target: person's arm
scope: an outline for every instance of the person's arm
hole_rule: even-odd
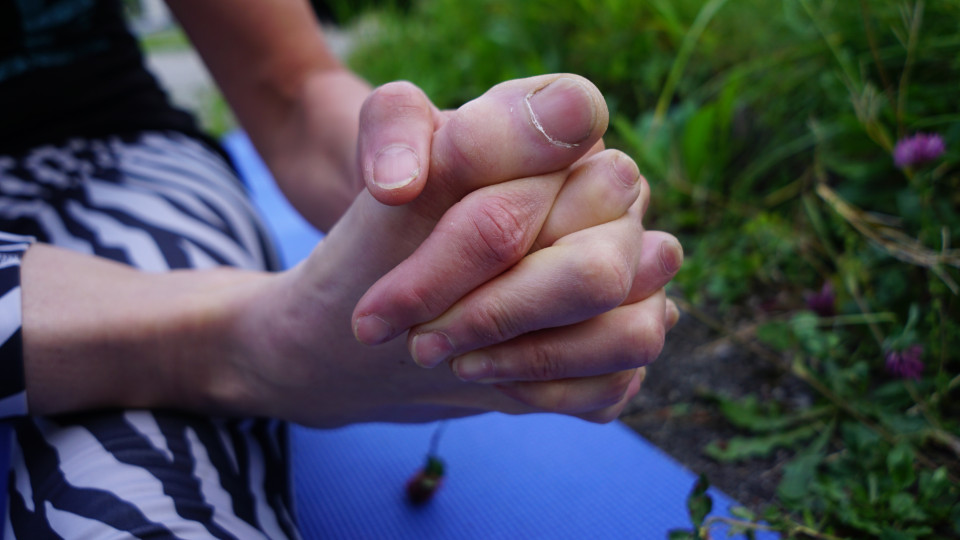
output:
[[[275,176],[279,185],[296,209],[316,226],[326,231],[340,217],[363,186],[356,160],[359,110],[371,90],[369,85],[341,65],[328,48],[309,4],[302,0],[274,0],[267,2],[255,0],[168,0],[168,4],[213,75],[235,114]]]
[[[224,318],[242,296],[237,293],[247,284],[267,275],[226,268],[200,271],[184,270],[159,274],[142,272],[123,264],[39,243],[26,250],[21,266],[22,331],[23,357],[29,414],[46,415],[111,407],[175,407],[216,413],[217,405],[205,396],[212,371],[218,368],[216,361],[226,351]]]

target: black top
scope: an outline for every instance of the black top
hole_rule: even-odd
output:
[[[200,135],[191,115],[172,107],[156,80],[145,68],[137,41],[126,27],[120,0],[0,0],[0,153],[10,153],[43,143],[56,143],[75,136],[91,137],[128,134],[145,130],[173,130]]]

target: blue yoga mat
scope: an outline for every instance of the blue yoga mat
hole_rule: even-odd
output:
[[[436,424],[420,425],[363,424],[332,430],[314,430],[293,426],[291,433],[292,466],[298,516],[305,539],[593,539],[665,539],[670,529],[691,527],[685,501],[697,477],[619,421],[602,426],[559,415],[513,416],[490,414],[447,422],[438,450],[447,465],[447,477],[432,502],[414,507],[405,500],[404,483],[423,465]],[[309,253],[322,236],[295,215],[278,190],[244,134],[236,132],[224,140],[276,239],[286,265],[292,265]],[[713,488],[714,515],[727,516],[735,501]],[[717,527],[713,538],[726,538],[726,528]],[[777,538],[773,533],[762,533],[757,538]]]
[[[556,540],[665,538],[671,529],[691,527],[685,499],[697,478],[621,423],[596,425],[572,418],[555,415],[507,416],[495,413],[447,422],[437,452],[446,463],[446,479],[431,501],[418,507],[405,500],[404,483],[422,465],[436,424],[410,426],[374,424],[324,431],[293,428],[291,443],[298,515],[305,539],[545,539]],[[716,490],[711,490],[716,515],[727,515],[735,502]],[[714,538],[726,538],[726,528],[716,528]]]

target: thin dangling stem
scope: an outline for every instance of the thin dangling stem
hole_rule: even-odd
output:
[[[430,500],[441,485],[445,474],[445,465],[438,455],[439,442],[446,426],[446,421],[441,421],[435,428],[431,438],[424,467],[419,470],[408,481],[406,485],[406,492],[408,500],[415,505],[421,505]]]
[[[436,456],[438,452],[439,443],[443,433],[445,431],[447,424],[447,420],[442,420],[437,424],[431,437],[427,456]]]

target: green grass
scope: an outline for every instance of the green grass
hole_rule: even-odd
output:
[[[368,13],[363,24],[378,30],[364,34],[351,59],[352,66],[375,83],[405,78],[421,86],[442,107],[455,107],[502,80],[551,72],[577,72],[591,79],[606,95],[613,119],[607,142],[632,154],[654,188],[648,223],[679,235],[688,258],[672,289],[683,302],[718,321],[731,321],[736,312],[758,323],[752,344],[784,371],[805,381],[818,398],[809,410],[792,410],[784,403],[722,402],[722,410],[743,433],[738,446],[714,457],[739,460],[786,445],[795,455],[784,469],[778,498],[762,516],[784,533],[798,537],[942,538],[960,533],[960,252],[955,249],[960,234],[960,0],[595,0],[591,1],[421,0],[408,10],[384,9]],[[891,156],[895,142],[920,131],[942,136],[947,152],[930,162],[901,170]],[[900,378],[886,370],[886,357],[921,345],[924,367],[918,378]],[[804,301],[827,282],[835,289],[834,314],[812,312]]]

